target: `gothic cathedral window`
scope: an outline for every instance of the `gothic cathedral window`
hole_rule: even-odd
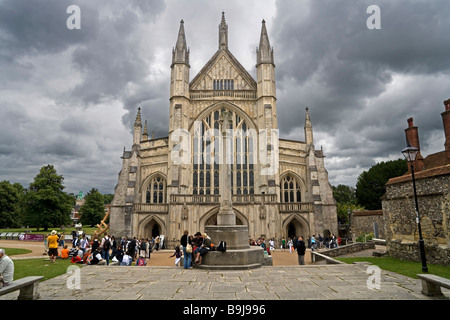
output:
[[[282,180],[280,185],[281,189],[280,194],[281,201],[286,203],[289,202],[301,202],[301,192],[299,184],[296,179],[289,175],[286,175]]]
[[[166,184],[165,179],[159,176],[152,178],[147,188],[146,195],[146,203],[153,203],[157,204],[161,203],[165,203]]]
[[[223,80],[213,80],[213,90],[234,90],[234,80],[230,79],[227,79]]]
[[[214,110],[204,118],[194,131],[193,174],[193,194],[219,194],[219,182],[220,170],[219,165],[221,161],[220,152],[223,142],[221,138],[220,113],[227,109],[223,108]],[[232,113],[232,125],[231,127],[233,134],[230,144],[232,152],[232,156],[227,155],[231,161],[230,165],[232,174],[231,176],[232,194],[254,194],[254,165],[256,157],[256,136],[252,134],[255,131],[249,129],[246,122],[235,111],[226,110]]]

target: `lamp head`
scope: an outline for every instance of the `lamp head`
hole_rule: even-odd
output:
[[[410,162],[414,162],[416,159],[419,149],[412,146],[411,146],[409,142],[408,141],[407,146],[403,151],[402,149],[402,153],[407,161]]]

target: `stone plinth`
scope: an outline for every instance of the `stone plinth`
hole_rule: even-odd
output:
[[[211,251],[203,257],[203,261],[201,265],[197,265],[196,267],[205,269],[214,270],[239,270],[252,269],[261,267],[264,263],[264,252],[263,248],[256,246],[248,247],[247,249],[233,250],[229,250],[228,248],[226,252]]]
[[[214,245],[218,245],[220,241],[225,241],[227,244],[227,250],[249,249],[248,231],[248,227],[245,225],[211,225],[209,226],[205,226],[205,231],[211,239]]]
[[[260,247],[251,247],[248,242],[248,227],[245,225],[212,225],[208,226],[205,226],[205,231],[211,239],[212,243],[217,246],[221,240],[227,243],[227,252],[210,251],[203,257],[202,265],[195,265],[199,268],[215,270],[237,270],[258,268],[265,264],[264,261],[264,250]]]

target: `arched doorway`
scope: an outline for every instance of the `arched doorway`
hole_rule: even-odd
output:
[[[285,220],[284,226],[285,234],[288,238],[292,238],[301,236],[305,239],[310,235],[309,232],[309,225],[307,221],[303,217],[298,214],[293,214],[292,216]]]
[[[158,221],[153,218],[152,218],[147,222],[146,222],[142,230],[142,232],[140,236],[146,238],[155,238],[160,235],[163,234],[163,228],[161,224]]]
[[[288,233],[288,238],[292,238],[291,239],[300,235],[297,233],[297,229],[296,226],[294,222],[290,222],[288,226],[287,235]]]
[[[160,235],[160,229],[157,223],[154,223],[153,228],[152,226],[151,236],[155,238]]]

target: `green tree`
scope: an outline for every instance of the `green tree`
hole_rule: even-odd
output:
[[[103,219],[105,214],[104,205],[104,197],[96,188],[92,188],[85,197],[85,202],[83,206],[79,210],[81,216],[80,221],[83,225],[89,225],[93,227],[97,224]]]
[[[22,207],[21,203],[23,195],[24,190],[23,186],[18,183],[11,184],[9,181],[0,181],[0,228],[16,227],[20,226],[22,219]]]
[[[104,204],[111,204],[112,201],[114,196],[113,194],[105,194],[103,195],[104,197]]]
[[[41,168],[39,173],[29,187],[24,196],[24,222],[32,227],[42,228],[46,231],[50,227],[66,225],[71,223],[70,217],[72,206],[72,201],[70,196],[64,192],[63,177],[57,174],[56,170],[52,165],[48,165]]]
[[[388,181],[391,178],[403,175],[407,172],[407,161],[402,159],[377,163],[368,170],[361,173],[358,178],[356,186],[356,197],[359,205],[363,206],[368,210],[378,210],[382,209],[381,203],[381,199],[380,199],[385,192],[385,185]]]
[[[341,184],[337,186],[332,186],[333,191],[333,195],[337,203],[337,210],[338,218],[339,222],[343,224],[347,224],[349,219],[348,214],[348,210],[352,211],[365,209],[357,204],[356,191],[354,187],[352,187]]]
[[[345,185],[339,184],[341,185],[336,186],[332,186],[333,193],[333,197],[334,197],[337,203],[351,203],[356,204],[357,202],[356,195],[356,191],[354,187],[352,187]]]

